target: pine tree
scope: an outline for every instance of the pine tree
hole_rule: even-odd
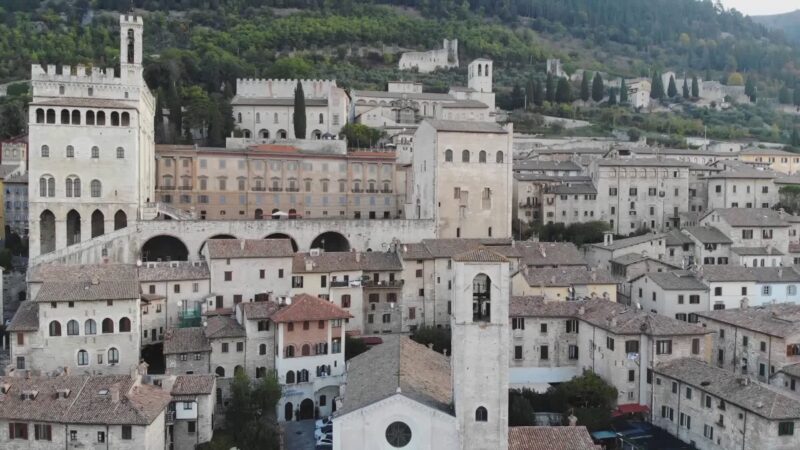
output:
[[[545,100],[545,93],[542,84],[539,80],[534,81],[533,98],[533,103],[537,106],[541,106]]]
[[[511,94],[510,105],[512,109],[519,109],[523,107],[525,103],[525,98],[522,89],[519,84],[514,84]]]
[[[527,109],[531,109],[534,104],[534,93],[536,89],[536,80],[532,79],[527,82],[525,89],[525,92],[527,100]]]
[[[658,100],[663,99],[665,95],[663,83],[660,73],[654,72],[651,83],[651,87],[650,98]]]
[[[757,98],[757,90],[754,79],[752,77],[748,77],[745,84],[745,94],[749,97],[751,102],[756,102]]]
[[[604,85],[601,74],[599,72],[595,74],[592,85],[592,99],[596,102],[600,102],[604,97]]]
[[[628,92],[624,77],[621,80],[620,88],[619,103],[622,104],[627,104],[628,102]]]
[[[555,101],[559,103],[568,103],[572,101],[572,97],[571,84],[567,79],[562,77],[563,78],[559,78],[558,83],[556,90],[556,96]]]
[[[581,100],[588,101],[590,97],[589,76],[589,72],[584,70],[581,83],[580,96]]]
[[[699,84],[698,80],[696,76],[693,76],[692,78],[691,97],[694,98],[699,98],[700,94],[699,89]]]
[[[678,93],[676,83],[673,75],[671,75],[670,78],[668,87],[667,94],[669,98],[673,98],[677,96]]]
[[[305,139],[306,135],[306,108],[303,88],[299,79],[295,90],[293,122],[295,139]]]
[[[554,77],[548,73],[546,83],[546,101],[552,103],[555,101],[556,93],[556,81]]]
[[[682,89],[682,95],[684,99],[688,99],[690,95],[689,87],[688,86],[687,79],[684,77]]]
[[[617,104],[617,97],[616,88],[612,88],[609,90],[609,94],[608,105],[612,106]]]
[[[795,128],[792,133],[790,141],[790,145],[796,148],[800,148],[800,133],[797,128]]]

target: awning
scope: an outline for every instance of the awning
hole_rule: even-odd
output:
[[[361,337],[362,342],[366,345],[375,345],[382,344],[383,342],[382,338],[375,336],[367,336],[362,338]]]
[[[632,404],[626,404],[618,405],[617,409],[612,413],[612,417],[617,417],[622,416],[628,414],[643,413],[647,413],[650,411],[648,406],[634,403]]]
[[[591,437],[595,440],[616,439],[617,435],[618,434],[612,431],[599,431],[591,433]]]

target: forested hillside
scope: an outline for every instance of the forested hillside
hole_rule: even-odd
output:
[[[772,32],[735,12],[724,12],[709,1],[679,0],[418,0],[369,2],[349,0],[133,0],[136,13],[145,15],[146,78],[163,106],[179,116],[182,107],[188,108],[184,122],[188,127],[226,117],[236,77],[335,77],[340,85],[351,88],[382,88],[387,80],[400,77],[421,79],[432,90],[444,90],[450,83],[463,83],[465,68],[429,75],[398,72],[395,65],[401,50],[439,48],[442,38],[458,38],[462,62],[475,57],[489,57],[496,61],[495,81],[500,104],[508,104],[513,87],[525,86],[534,78],[541,78],[546,57],[559,57],[568,71],[585,68],[629,77],[647,75],[654,70],[674,70],[726,81],[731,72],[741,72],[757,81],[761,96],[777,96],[780,90],[794,89],[800,77],[798,49],[789,45],[781,33]],[[31,63],[116,65],[118,60],[117,13],[130,9],[131,0],[6,0],[0,4],[0,83],[28,78]],[[210,143],[218,143],[230,130],[231,123],[217,124]],[[0,111],[6,125],[19,106],[5,104]]]
[[[797,44],[800,44],[800,9],[790,12],[782,14],[763,16],[754,16],[752,19],[756,22],[764,25],[769,28],[782,31],[786,36],[790,40]]]

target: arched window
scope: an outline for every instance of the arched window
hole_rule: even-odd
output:
[[[98,180],[92,180],[90,184],[91,196],[96,198],[101,196],[101,182]]]
[[[45,113],[43,109],[39,107],[36,111],[36,123],[44,123],[45,121]]]
[[[46,122],[49,124],[55,124],[56,122],[56,114],[54,109],[48,109],[47,111],[46,118]]]
[[[480,64],[478,64],[478,75],[481,76],[482,74],[482,65]]]
[[[41,150],[41,157],[43,158],[47,158],[50,156],[49,151],[49,146],[45,145],[42,145]]]
[[[116,158],[119,159],[124,159],[125,157],[125,152],[123,147],[117,147],[116,152]]]
[[[96,326],[96,322],[92,319],[88,319],[85,321],[84,328],[84,334],[87,335],[94,335],[97,333]]]
[[[257,112],[255,115],[255,123],[259,123],[261,122],[260,117],[260,113]]]
[[[41,177],[39,181],[39,189],[40,197],[47,197],[47,178],[45,177]]]
[[[248,129],[244,129],[243,132],[244,137],[249,139],[251,136],[251,131]]]
[[[129,318],[125,317],[124,317],[120,319],[119,324],[119,332],[130,332],[131,330],[131,322]]]
[[[452,150],[448,149],[445,152],[445,161],[448,162],[452,162],[453,160],[453,154]]]
[[[57,321],[51,321],[49,325],[49,336],[61,336],[61,326],[59,322]]]
[[[69,176],[65,181],[65,197],[80,197],[80,179],[74,176]]]
[[[65,182],[65,192],[66,197],[72,197],[73,187],[73,179],[71,178],[67,178]]]
[[[74,158],[75,156],[74,148],[72,145],[68,145],[66,148],[66,157],[69,158]]]
[[[112,111],[110,117],[111,126],[119,126],[120,122],[119,113],[115,111]]]
[[[87,111],[86,114],[86,122],[84,122],[88,125],[94,125],[95,123],[95,115],[94,111]]]
[[[266,344],[260,344],[259,347],[259,355],[266,355],[266,351],[267,349]]]
[[[479,163],[486,163],[486,152],[482,150],[479,153]]]
[[[74,180],[73,185],[73,196],[77,198],[81,196],[81,184],[80,179],[76,177]]]
[[[309,378],[309,373],[307,369],[303,369],[297,372],[297,382],[299,383],[304,382],[308,382]]]
[[[464,162],[466,163],[470,162],[470,154],[469,150],[463,150],[462,153],[462,162]]]
[[[98,111],[96,117],[96,124],[101,126],[105,125],[105,112],[103,111]]]
[[[242,115],[243,114],[239,113],[237,115],[237,123],[242,123]]]
[[[244,368],[240,365],[236,365],[234,368],[234,375],[244,374]]]
[[[220,377],[225,377],[225,370],[223,367],[219,366],[215,369],[215,374]]]
[[[262,139],[267,139],[271,136],[270,135],[269,131],[265,129],[261,129],[259,132],[259,137]]]
[[[128,112],[123,112],[121,116],[121,125],[124,126],[130,126],[130,116]]]
[[[290,345],[286,347],[285,348],[284,353],[286,358],[291,358],[295,356],[295,351],[294,346]]]
[[[108,363],[111,364],[115,364],[119,363],[119,351],[115,348],[111,347],[108,351]]]
[[[323,124],[324,122],[324,115],[325,114],[321,113],[319,115],[319,124]]]
[[[286,379],[285,383],[288,384],[294,384],[295,382],[295,375],[294,371],[290,370],[288,370],[286,375]]]
[[[99,147],[95,146],[94,145],[91,149],[91,158],[94,159],[99,159],[100,153]]]
[[[71,114],[71,123],[74,125],[80,125],[81,121],[81,116],[80,111],[76,110],[73,110]]]
[[[301,348],[301,356],[309,356],[310,354],[310,347],[308,344],[304,344]]]
[[[72,336],[80,335],[79,334],[79,325],[78,321],[74,320],[70,320],[67,324],[67,335]]]
[[[114,331],[114,322],[111,318],[107,318],[102,321],[102,333],[106,334],[109,333],[113,333]]]
[[[282,129],[278,131],[278,138],[281,139],[286,139],[287,137],[287,132],[284,130]]]
[[[77,365],[80,366],[85,366],[89,364],[89,356],[87,351],[83,350],[79,350],[78,354],[77,355]]]
[[[498,151],[496,155],[496,163],[504,163],[504,155],[502,151]]]
[[[69,124],[70,122],[70,111],[65,109],[61,110],[60,117],[60,124]]]
[[[490,300],[491,280],[487,275],[480,273],[474,277],[472,284],[473,284],[473,321],[489,322],[490,320],[491,309]]]
[[[475,414],[475,420],[479,422],[486,422],[488,419],[488,413],[486,408],[482,406],[481,406],[476,409]]]

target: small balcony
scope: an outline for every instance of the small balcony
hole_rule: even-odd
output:
[[[201,325],[202,321],[202,314],[201,310],[200,305],[196,305],[198,306],[183,309],[179,311],[179,328],[197,327]]]
[[[393,190],[389,189],[383,189],[379,192],[386,194],[390,194],[393,193]]]
[[[279,187],[270,187],[269,190],[269,192],[283,192],[283,188]]]
[[[173,410],[167,410],[165,414],[165,420],[167,425],[169,425],[174,424],[175,420],[176,412]]]
[[[295,188],[289,187],[290,188],[286,188],[286,192],[300,192],[300,190],[299,188]]]
[[[254,187],[250,190],[257,192],[265,192],[266,190],[266,188],[264,187]]]
[[[389,289],[394,288],[402,288],[404,284],[404,280],[383,280],[376,282],[373,280],[367,280],[362,282],[362,286],[366,288],[385,288]]]
[[[338,288],[345,287],[349,287],[350,285],[350,281],[338,280],[334,281],[330,281],[330,287],[334,287]]]
[[[167,185],[156,186],[156,190],[169,190],[167,191],[175,190],[177,186]]]
[[[181,186],[177,189],[184,191],[191,191],[193,189],[192,186]]]

